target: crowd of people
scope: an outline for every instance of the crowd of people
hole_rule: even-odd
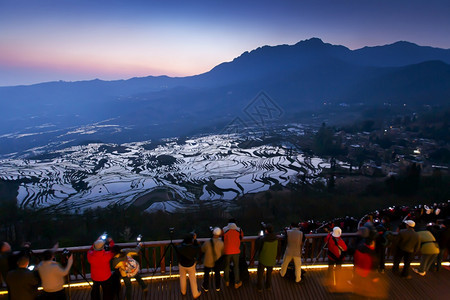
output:
[[[405,218],[394,235],[388,217],[381,218],[367,218],[359,225],[357,238],[346,239],[342,237],[342,229],[338,226],[328,229],[321,251],[326,251],[328,262],[327,281],[334,286],[339,279],[339,271],[344,260],[349,257],[353,257],[354,267],[353,278],[347,283],[352,286],[361,287],[377,283],[385,268],[386,247],[394,248],[394,262],[392,271],[399,274],[399,264],[403,260],[404,264],[400,275],[410,279],[410,264],[415,254],[420,252],[421,256],[420,267],[412,270],[423,277],[432,269],[439,271],[443,253],[450,249],[450,219],[446,219],[442,224],[427,224],[427,228],[418,228],[413,218]],[[241,254],[241,243],[245,233],[231,218],[225,227],[211,228],[211,238],[200,244],[195,233],[191,233],[184,237],[181,243],[173,246],[177,257],[181,294],[187,294],[187,276],[189,280],[192,296],[195,300],[212,287],[219,293],[222,288],[222,278],[219,272],[224,271],[224,286],[239,289],[248,278],[248,269],[247,260]],[[40,283],[44,291],[38,296],[43,299],[66,299],[65,280],[73,264],[73,256],[66,252],[64,265],[55,261],[55,252],[58,245],[39,254],[40,261],[34,269],[29,267],[31,257],[35,255],[27,244],[21,251],[13,255],[10,246],[7,242],[1,242],[0,267],[2,280],[6,283],[9,293],[9,299],[36,299],[38,295],[37,288]],[[145,295],[149,288],[139,275],[140,265],[133,257],[141,252],[142,242],[135,248],[121,249],[110,237],[100,236],[92,245],[87,253],[87,259],[90,265],[92,285],[91,299],[120,299],[121,278],[124,282],[126,300],[131,299],[131,278],[135,278]],[[302,280],[302,255],[305,251],[305,234],[309,233],[304,224],[295,222],[283,230],[281,235],[276,234],[272,225],[261,223],[262,230],[256,242],[256,249],[253,257],[257,262],[257,291],[271,290],[272,272],[277,260],[280,237],[284,240],[285,247],[280,274],[284,278],[289,274],[299,284]],[[204,265],[203,283],[198,288],[197,283],[196,272],[198,263]],[[215,280],[210,281],[211,274]]]

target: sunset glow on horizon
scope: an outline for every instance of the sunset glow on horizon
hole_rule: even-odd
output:
[[[326,0],[303,3],[296,1],[229,1],[222,3],[211,1],[164,1],[93,1],[20,0],[14,1],[0,0],[0,86],[17,85],[59,80],[73,81],[98,78],[107,80],[154,75],[183,76],[194,75],[206,72],[222,62],[230,61],[244,52],[265,45],[294,44],[301,40],[317,37],[328,43],[343,45],[351,49],[392,43],[400,40],[404,40],[426,46],[450,48],[450,17],[450,4],[439,1],[357,1],[336,1]]]

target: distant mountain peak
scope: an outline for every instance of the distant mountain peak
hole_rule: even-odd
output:
[[[319,45],[325,44],[322,40],[322,39],[316,37],[312,37],[312,38],[304,40],[301,41],[297,43],[297,45],[302,44]]]

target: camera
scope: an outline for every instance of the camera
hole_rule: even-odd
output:
[[[261,224],[261,229],[259,233],[259,236],[263,236],[266,228],[266,224],[263,222],[259,223]]]
[[[63,256],[66,258],[70,257],[71,253],[68,249],[63,249],[62,253],[62,257]]]
[[[106,240],[108,236],[106,232],[104,232],[101,236],[101,238],[104,242]]]
[[[136,239],[138,241],[136,242],[141,242],[142,238],[142,236],[143,235],[139,234]]]
[[[34,265],[29,265],[27,268],[28,270],[33,271],[35,267]]]

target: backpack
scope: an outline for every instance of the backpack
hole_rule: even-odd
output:
[[[129,256],[126,257],[125,266],[125,270],[126,276],[130,278],[133,277],[139,272],[140,268],[139,264],[136,260]]]

